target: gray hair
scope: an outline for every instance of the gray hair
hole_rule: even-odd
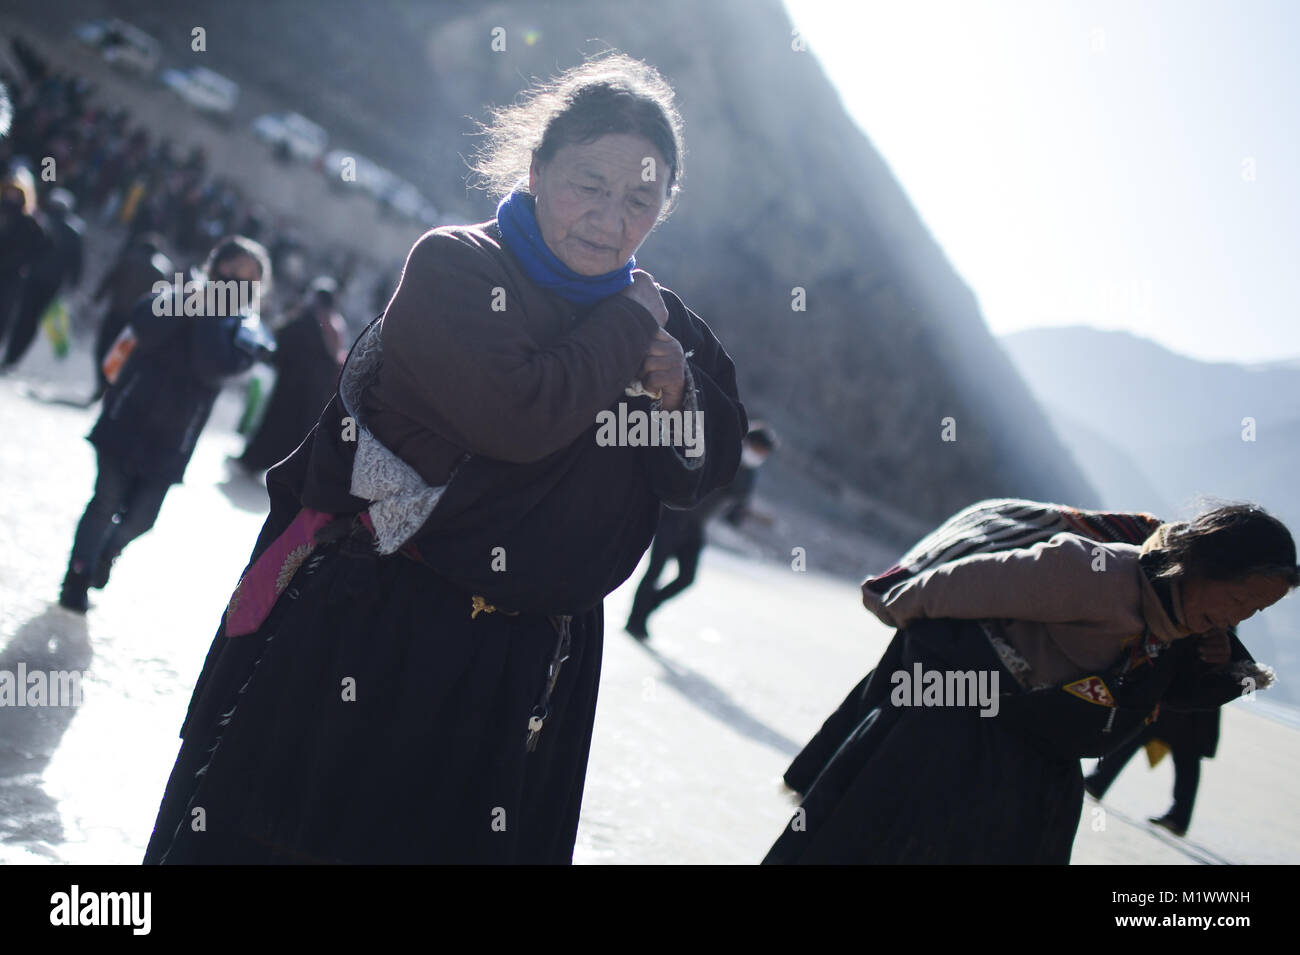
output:
[[[536,83],[512,105],[491,110],[491,123],[478,125],[483,138],[471,164],[476,184],[496,200],[512,192],[521,178],[526,176],[532,161],[547,162],[561,146],[589,142],[610,133],[629,133],[643,136],[659,150],[668,166],[667,199],[659,218],[662,222],[673,206],[683,178],[684,149],[681,118],[674,104],[674,91],[654,67],[616,51],[606,51],[544,83]]]

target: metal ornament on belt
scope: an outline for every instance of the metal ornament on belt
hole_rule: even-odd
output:
[[[533,709],[529,717],[526,739],[526,751],[531,752],[535,751],[545,721],[550,715],[549,701],[556,685],[562,664],[568,659],[571,640],[570,624],[571,616],[560,616],[551,618],[558,632],[556,648],[547,670],[547,679],[542,699]]]

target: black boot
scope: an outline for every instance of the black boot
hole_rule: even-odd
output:
[[[1179,837],[1185,837],[1189,825],[1181,819],[1174,816],[1172,812],[1160,817],[1154,817],[1149,820],[1152,824],[1159,826]]]
[[[63,582],[59,602],[60,606],[77,613],[84,614],[89,610],[88,591],[91,582],[89,576],[82,570],[79,562],[75,562],[69,567]]]
[[[632,616],[629,619],[624,629],[628,633],[639,640],[645,641],[648,637],[647,624],[646,617]]]
[[[103,589],[106,585],[109,579],[115,558],[105,556],[100,558],[96,566],[95,573],[89,577],[89,587],[96,589]]]

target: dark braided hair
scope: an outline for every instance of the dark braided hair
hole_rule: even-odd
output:
[[[1158,579],[1179,578],[1236,581],[1258,575],[1283,577],[1292,589],[1300,585],[1300,570],[1296,564],[1296,546],[1287,527],[1257,504],[1229,503],[1205,511],[1189,522],[1179,522],[1172,525],[1162,548],[1151,554],[1153,577]]]

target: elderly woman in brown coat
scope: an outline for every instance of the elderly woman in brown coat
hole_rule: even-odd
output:
[[[960,513],[917,545],[897,566],[863,583],[864,605],[897,632],[876,668],[859,684],[787,770],[786,782],[804,798],[799,809],[766,858],[767,863],[883,862],[922,863],[1068,862],[1082,806],[1083,782],[1078,759],[1112,752],[1167,710],[1209,710],[1271,682],[1271,671],[1254,663],[1233,632],[1237,624],[1280,599],[1300,582],[1293,539],[1284,525],[1254,505],[1226,505],[1206,511],[1191,521],[1162,524],[1145,514],[1109,514],[1025,501],[985,501]]]
[[[747,424],[729,357],[705,323],[636,264],[633,254],[664,214],[679,185],[682,150],[672,92],[653,69],[617,54],[579,66],[495,118],[481,171],[506,194],[493,221],[428,232],[412,248],[395,297],[353,346],[335,395],[303,446],[267,474],[273,507],[199,678],[146,862],[569,862],[573,852],[595,711],[603,632],[602,600],[631,574],[653,535],[660,502],[687,507],[734,477]],[[609,429],[610,419],[641,424]]]

